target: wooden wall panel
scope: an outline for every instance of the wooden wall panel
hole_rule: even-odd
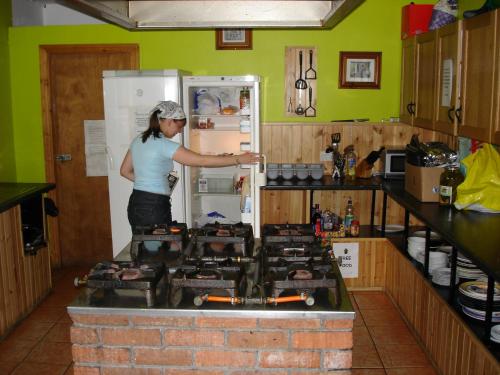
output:
[[[20,207],[17,206],[0,214],[0,337],[4,336],[14,324],[31,312],[36,305],[47,295],[51,287],[50,258],[48,248],[42,248],[33,256],[24,254],[21,227]]]
[[[261,126],[261,139],[262,151],[267,157],[267,163],[320,163],[320,152],[325,150],[331,142],[331,133],[341,133],[341,149],[350,144],[354,145],[359,160],[365,157],[373,150],[377,150],[382,146],[404,146],[410,141],[412,134],[418,134],[420,141],[425,142],[434,140],[443,142],[456,149],[456,137],[399,123],[268,123]],[[352,196],[357,214],[361,219],[361,224],[368,224],[370,219],[371,199],[371,192],[356,192],[327,191],[314,193],[314,203],[319,203],[321,209],[329,209],[342,216],[347,201],[347,197]],[[304,217],[304,220],[294,223],[306,223],[309,219],[309,201],[305,201],[308,206],[300,208],[301,214],[293,213],[297,206],[297,196],[285,191],[280,192],[276,191],[272,194],[264,193],[267,198],[262,206],[261,214],[261,223],[276,223],[277,212],[270,208],[279,206],[279,217],[288,218]],[[402,224],[404,219],[404,211],[400,206],[388,199],[387,224]],[[375,223],[381,223],[382,201],[382,193],[378,192],[376,203],[376,216]],[[331,162],[323,162],[325,169],[325,173],[331,173]],[[420,223],[411,217],[411,224],[416,225]],[[380,170],[380,163],[376,162],[374,170]],[[303,217],[302,212],[306,212],[307,216]],[[273,203],[272,198],[279,201]]]
[[[359,242],[359,253],[358,278],[345,278],[344,280],[346,287],[350,290],[377,289],[381,290],[385,287],[386,271],[386,248],[385,239],[380,239],[347,238],[343,239],[337,239],[336,242]]]

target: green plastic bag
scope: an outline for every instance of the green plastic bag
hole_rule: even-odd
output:
[[[483,144],[482,148],[475,153],[468,156],[462,160],[462,164],[464,164],[467,170],[466,176],[464,182],[457,187],[457,198],[454,204],[457,209],[461,209],[472,210],[491,213],[500,213],[500,156],[496,149],[490,144]]]

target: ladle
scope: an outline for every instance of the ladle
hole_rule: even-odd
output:
[[[296,80],[295,84],[295,88],[301,90],[307,89],[308,86],[306,81],[303,79],[302,78],[302,51],[299,51],[299,79]]]
[[[313,52],[312,50],[309,50],[310,64],[309,70],[308,68],[305,73],[305,77],[306,79],[315,80],[316,78],[316,71],[312,68]]]
[[[302,115],[303,115],[305,111],[303,107],[302,108],[300,101],[295,111],[296,114],[301,116]]]

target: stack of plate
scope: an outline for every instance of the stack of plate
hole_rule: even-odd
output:
[[[441,268],[437,268],[433,270],[432,275],[432,282],[435,284],[442,286],[450,286],[451,270],[452,269],[445,267]],[[459,280],[458,276],[457,278],[456,276],[455,284],[458,284]]]
[[[486,275],[471,261],[460,253],[458,253],[457,258],[457,274],[459,278],[466,279],[476,280],[482,277],[486,277]]]
[[[460,284],[459,289],[458,299],[464,313],[472,318],[480,320],[485,320],[486,301],[487,291],[487,282],[483,281],[479,281],[471,281]],[[493,313],[492,322],[500,322],[500,289],[498,284],[495,285],[493,308]]]
[[[491,331],[490,338],[493,342],[497,343],[500,343],[500,325],[496,325],[491,328]]]
[[[441,236],[438,233],[434,232],[431,231],[430,236],[431,241],[437,241],[441,240]],[[416,231],[412,233],[412,236],[416,237],[420,237],[425,238],[426,236],[426,231]]]
[[[417,260],[417,258],[420,252],[425,252],[425,238],[419,237],[415,237],[411,236],[413,237],[408,237],[407,241],[408,243],[407,249],[409,254],[412,258]]]

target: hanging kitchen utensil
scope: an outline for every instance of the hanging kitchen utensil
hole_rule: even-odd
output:
[[[300,51],[299,54],[299,79],[296,80],[295,84],[295,88],[300,90],[304,90],[308,88],[307,82],[303,79],[302,78],[302,51]]]
[[[296,114],[300,116],[304,115],[305,110],[304,109],[301,105],[300,101],[295,111]]]
[[[313,50],[309,50],[309,55],[310,65],[309,69],[307,69],[305,73],[305,77],[306,79],[315,80],[317,75],[315,70],[312,67],[313,54]]]
[[[305,110],[305,117],[315,117],[316,115],[316,110],[313,106],[312,108],[312,88],[313,87],[309,86],[309,105]]]

